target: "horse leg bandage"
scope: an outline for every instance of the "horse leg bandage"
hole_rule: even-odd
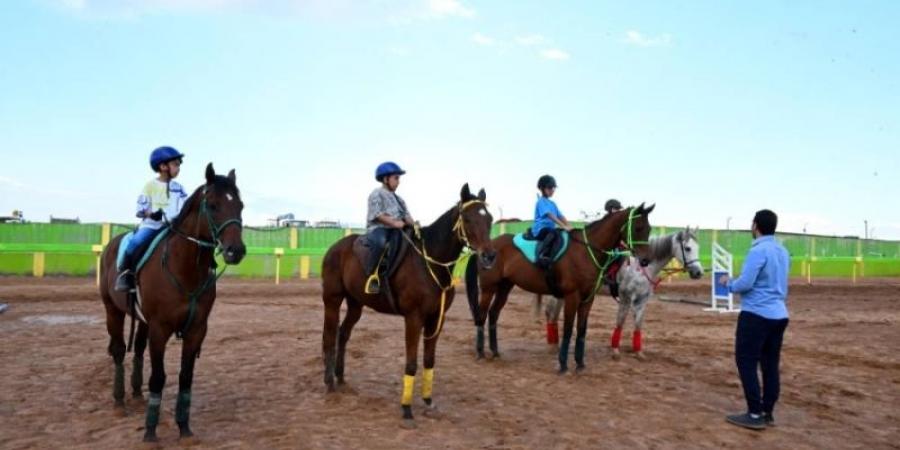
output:
[[[611,340],[611,347],[615,349],[618,349],[620,345],[621,336],[622,332],[622,328],[617,326],[614,330]]]
[[[146,422],[145,421],[146,428],[155,430],[155,429],[159,422],[161,401],[162,393],[153,393],[151,392],[148,399],[147,405]]]
[[[548,344],[558,344],[559,340],[558,323],[554,322],[549,322],[546,324],[547,340]]]
[[[411,375],[403,375],[403,391],[401,399],[401,405],[408,406],[412,404],[414,386],[415,380],[415,376]]]
[[[428,369],[424,369],[422,387],[422,399],[431,399],[432,395],[434,376],[434,368]]]
[[[632,338],[632,348],[634,352],[640,352],[642,348],[642,339],[641,330],[634,330]]]

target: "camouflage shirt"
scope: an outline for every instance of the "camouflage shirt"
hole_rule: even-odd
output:
[[[397,220],[402,220],[408,216],[408,211],[404,200],[394,193],[382,187],[378,187],[368,196],[367,229],[370,230],[380,227],[385,227],[385,225],[376,219],[379,215],[385,214]]]

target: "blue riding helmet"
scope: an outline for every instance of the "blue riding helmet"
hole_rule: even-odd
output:
[[[150,159],[150,165],[152,169],[157,172],[159,171],[158,167],[160,165],[176,159],[182,159],[185,155],[181,153],[173,147],[165,146],[156,148],[151,154]]]
[[[383,163],[378,166],[375,172],[375,177],[377,181],[382,182],[383,178],[388,176],[395,175],[402,175],[407,173],[399,167],[396,163],[388,161]]]

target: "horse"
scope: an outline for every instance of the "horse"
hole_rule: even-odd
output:
[[[623,326],[629,310],[634,312],[634,329],[632,337],[632,348],[637,358],[644,359],[641,331],[645,308],[648,300],[662,280],[661,273],[668,275],[680,272],[687,272],[692,279],[698,279],[703,276],[704,270],[699,260],[699,245],[696,235],[696,231],[689,228],[663,236],[650,238],[650,264],[643,268],[634,257],[630,257],[622,262],[622,266],[617,273],[616,280],[619,285],[618,306],[616,325],[611,338],[611,346],[614,360],[619,358],[619,345]],[[559,316],[562,304],[555,298],[551,297],[548,301],[545,309],[548,325],[548,342],[554,344],[552,337]],[[673,259],[678,261],[680,267],[676,269],[665,268]]]
[[[414,426],[412,410],[413,387],[417,370],[417,355],[419,342],[424,328],[424,370],[421,394],[427,408],[434,408],[432,396],[436,347],[446,312],[451,306],[455,291],[453,285],[452,270],[464,246],[476,251],[478,264],[490,268],[495,257],[490,240],[492,217],[485,205],[486,194],[483,188],[476,197],[470,193],[469,186],[465,184],[456,203],[429,226],[424,227],[413,237],[403,235],[412,250],[401,255],[396,270],[389,280],[382,282],[381,294],[367,294],[364,289],[366,274],[360,260],[353,251],[354,243],[363,236],[353,234],[343,238],[330,247],[323,260],[322,278],[324,310],[323,345],[324,379],[328,392],[335,392],[335,377],[338,384],[345,384],[345,356],[347,344],[354,326],[361,316],[364,305],[378,312],[404,316],[405,325],[406,358],[401,406],[405,426]],[[347,314],[338,328],[341,304],[346,300]]]
[[[484,322],[489,317],[490,348],[495,358],[500,356],[497,339],[497,321],[512,288],[516,285],[532,293],[548,294],[555,290],[565,298],[565,327],[563,341],[558,354],[560,375],[568,371],[568,349],[577,312],[578,326],[574,353],[577,372],[584,369],[584,354],[588,315],[595,295],[602,283],[606,269],[617,252],[612,250],[624,242],[627,249],[636,254],[643,260],[648,250],[647,242],[651,229],[648,217],[656,205],[647,206],[641,205],[609,214],[579,230],[569,231],[570,245],[565,254],[549,269],[555,280],[555,286],[551,286],[544,272],[526,259],[514,244],[512,235],[506,234],[495,238],[492,243],[497,252],[497,260],[492,268],[479,268],[471,263],[466,267],[466,280],[468,299],[476,330],[476,355],[479,359],[484,357]]]
[[[123,361],[127,350],[123,335],[125,315],[132,316],[131,332],[134,343],[134,356],[131,382],[134,398],[142,398],[143,371],[143,354],[149,339],[151,367],[144,442],[156,442],[162,393],[165,383],[164,356],[166,344],[173,333],[183,339],[179,385],[175,415],[181,438],[193,437],[189,424],[191,393],[195,361],[198,357],[207,331],[207,322],[216,297],[216,275],[214,251],[221,250],[225,264],[238,264],[247,252],[242,237],[242,204],[233,169],[225,176],[216,175],[211,162],[205,169],[206,183],[197,188],[187,200],[180,214],[169,224],[167,233],[147,258],[146,263],[136,276],[137,287],[134,293],[116,292],[114,288],[117,271],[116,259],[124,234],[115,237],[102,254],[100,294],[106,310],[106,325],[110,338],[108,350],[115,364],[113,395],[116,408],[124,408],[125,393]],[[134,337],[135,316],[141,319]]]

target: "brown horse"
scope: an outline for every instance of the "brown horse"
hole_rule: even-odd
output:
[[[137,298],[141,301],[136,304],[129,302],[128,294],[115,291],[116,259],[122,236],[115,237],[104,251],[102,260],[100,293],[106,310],[107,330],[110,336],[108,351],[114,359],[115,371],[113,394],[116,407],[124,407],[124,360],[126,349],[123,333],[125,317],[131,315],[133,332],[135,311],[147,320],[139,322],[134,344],[134,362],[131,380],[134,398],[141,398],[143,354],[149,337],[152,373],[150,377],[144,442],[157,441],[156,428],[159,420],[161,396],[165,382],[164,355],[166,344],[174,332],[183,339],[179,391],[174,415],[182,438],[192,436],[189,424],[191,393],[195,360],[199,357],[201,346],[207,331],[207,323],[216,295],[215,249],[222,250],[225,264],[238,264],[246,253],[241,234],[242,228],[241,213],[243,208],[233,170],[225,177],[216,175],[211,163],[206,169],[206,182],[189,197],[178,217],[170,224],[168,233],[154,250],[137,276]]]
[[[364,269],[353,250],[354,242],[363,237],[356,235],[347,236],[333,245],[325,255],[322,268],[323,300],[325,309],[323,335],[324,381],[330,392],[335,390],[335,376],[339,384],[344,384],[344,366],[346,346],[354,326],[360,318],[364,305],[382,313],[403,315],[405,320],[406,360],[401,401],[404,420],[411,425],[413,417],[411,408],[419,342],[424,326],[424,369],[422,395],[424,402],[431,408],[436,345],[447,309],[451,306],[454,294],[452,269],[465,244],[477,252],[479,263],[490,268],[495,256],[490,243],[492,217],[486,208],[484,189],[473,197],[467,184],[462,187],[459,201],[430,225],[421,229],[420,238],[408,238],[415,253],[407,252],[390,280],[381,285],[389,283],[395,302],[384,293],[374,295],[363,292],[366,276]],[[345,299],[347,303],[347,313],[339,329],[340,308]]]
[[[647,241],[651,230],[648,217],[654,206],[646,207],[642,205],[609,214],[603,218],[588,225],[582,230],[571,230],[568,250],[551,268],[558,292],[565,301],[564,335],[559,350],[559,371],[564,374],[567,370],[568,350],[576,314],[578,318],[578,327],[575,348],[576,371],[584,368],[584,354],[588,315],[595,295],[602,282],[605,270],[616,248],[622,243],[645,263],[648,253]],[[513,243],[513,236],[505,233],[492,241],[497,253],[497,261],[492,268],[479,270],[476,266],[467,265],[466,276],[467,293],[471,311],[476,327],[476,351],[479,358],[484,358],[484,322],[489,315],[490,347],[494,357],[499,357],[496,328],[500,312],[506,303],[511,289],[518,286],[530,292],[541,294],[550,294],[551,290],[544,272],[527,260]]]

